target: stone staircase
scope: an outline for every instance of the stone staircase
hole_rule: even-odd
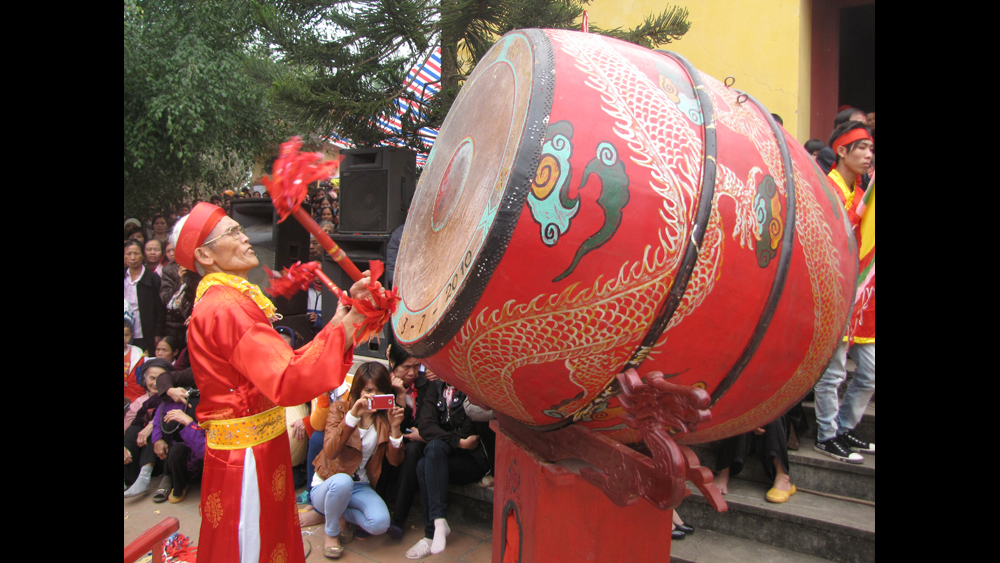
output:
[[[840,563],[866,563],[875,561],[875,455],[867,455],[865,464],[857,466],[838,462],[813,450],[816,431],[814,406],[807,402],[804,406],[810,421],[810,433],[800,438],[801,450],[789,452],[791,481],[801,490],[785,505],[774,505],[766,502],[765,497],[770,485],[757,458],[748,459],[744,471],[730,481],[730,494],[725,497],[729,505],[728,513],[716,513],[696,489],[678,510],[687,524],[697,528],[695,534],[673,544],[672,562],[677,563],[833,562]],[[875,405],[873,400],[856,432],[860,437],[875,442]],[[694,447],[705,467],[715,468],[714,448],[708,444]]]
[[[696,488],[678,510],[685,522],[696,528],[696,533],[672,544],[672,563],[869,563],[875,561],[875,455],[866,455],[865,465],[851,465],[839,462],[813,450],[816,434],[815,411],[812,401],[804,405],[810,430],[800,438],[800,450],[789,452],[792,482],[801,490],[785,505],[774,505],[766,502],[765,496],[771,485],[756,457],[747,459],[742,473],[730,480],[730,494],[725,497],[730,511],[721,514],[714,511]],[[449,508],[458,519],[488,525],[492,520],[493,489],[482,489],[475,485],[450,488]],[[855,433],[861,438],[876,443],[874,397]],[[694,446],[703,466],[715,469],[715,451],[712,445]]]

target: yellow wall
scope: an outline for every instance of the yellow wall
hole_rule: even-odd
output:
[[[782,116],[787,130],[803,143],[809,139],[810,89],[811,0],[678,0],[669,4],[687,7],[690,13],[691,29],[681,40],[661,47],[679,53],[686,58],[699,70],[719,80],[732,76],[736,78],[735,88],[748,92],[759,100],[772,112]],[[661,13],[667,3],[660,0],[594,0],[588,8],[591,23],[606,28],[622,27],[629,28],[639,24],[647,15]]]

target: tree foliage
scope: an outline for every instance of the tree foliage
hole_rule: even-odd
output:
[[[589,0],[247,0],[262,41],[272,47],[274,65],[258,67],[258,76],[272,83],[285,111],[318,130],[335,131],[362,146],[375,145],[388,136],[372,122],[375,116],[395,116],[394,100],[418,101],[418,96],[403,89],[407,70],[424,62],[436,46],[442,46],[442,91],[422,117],[411,112],[403,116],[403,141],[422,152],[426,149],[417,133],[421,127],[440,127],[464,80],[497,39],[511,30],[526,28],[579,29],[584,8]],[[661,14],[652,14],[632,29],[605,29],[592,24],[589,30],[649,47],[679,40],[690,28],[687,9],[667,6]]]
[[[143,216],[179,200],[240,186],[248,180],[254,161],[269,152],[291,131],[304,136],[338,132],[360,146],[374,146],[388,138],[373,118],[396,116],[395,99],[417,103],[421,97],[404,88],[408,69],[423,64],[438,45],[443,49],[441,92],[420,115],[411,111],[402,117],[402,141],[421,151],[426,150],[418,131],[423,127],[440,127],[462,83],[495,40],[512,29],[533,28],[579,29],[585,0],[124,0],[124,196],[126,213]],[[630,29],[604,29],[592,24],[590,30],[647,46],[668,43],[683,36],[690,26],[687,9],[668,7]]]
[[[255,58],[249,21],[232,14],[229,1],[124,0],[124,200],[126,213],[143,216],[154,210],[162,210],[175,201],[191,198],[189,194],[230,189],[248,180],[255,159],[279,138],[279,130],[271,116],[267,89],[248,74]]]

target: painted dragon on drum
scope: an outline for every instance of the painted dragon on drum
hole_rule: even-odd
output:
[[[652,170],[651,188],[662,197],[660,248],[648,248],[642,262],[622,265],[616,279],[595,281],[592,287],[579,291],[576,283],[554,297],[541,295],[530,303],[519,305],[508,303],[503,310],[482,311],[476,320],[471,320],[458,336],[452,358],[456,377],[465,381],[477,396],[490,397],[495,408],[523,420],[533,419],[517,398],[512,379],[513,370],[528,364],[564,361],[571,381],[580,388],[581,394],[545,413],[558,418],[567,417],[586,406],[624,364],[641,341],[661,302],[671,287],[685,241],[690,237],[689,225],[697,202],[697,188],[701,178],[702,139],[689,121],[658,85],[652,84],[646,76],[601,41],[587,41],[591,37],[556,33],[554,38],[588,75],[587,85],[604,93],[604,110],[618,121],[614,133],[628,144],[635,162]],[[485,371],[499,375],[486,381],[473,379],[473,373]],[[640,105],[629,107],[626,98]]]

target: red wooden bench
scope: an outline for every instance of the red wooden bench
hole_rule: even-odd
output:
[[[151,551],[153,555],[152,563],[163,563],[163,542],[179,530],[179,519],[171,517],[166,519],[143,534],[124,549],[124,563],[134,563]]]

